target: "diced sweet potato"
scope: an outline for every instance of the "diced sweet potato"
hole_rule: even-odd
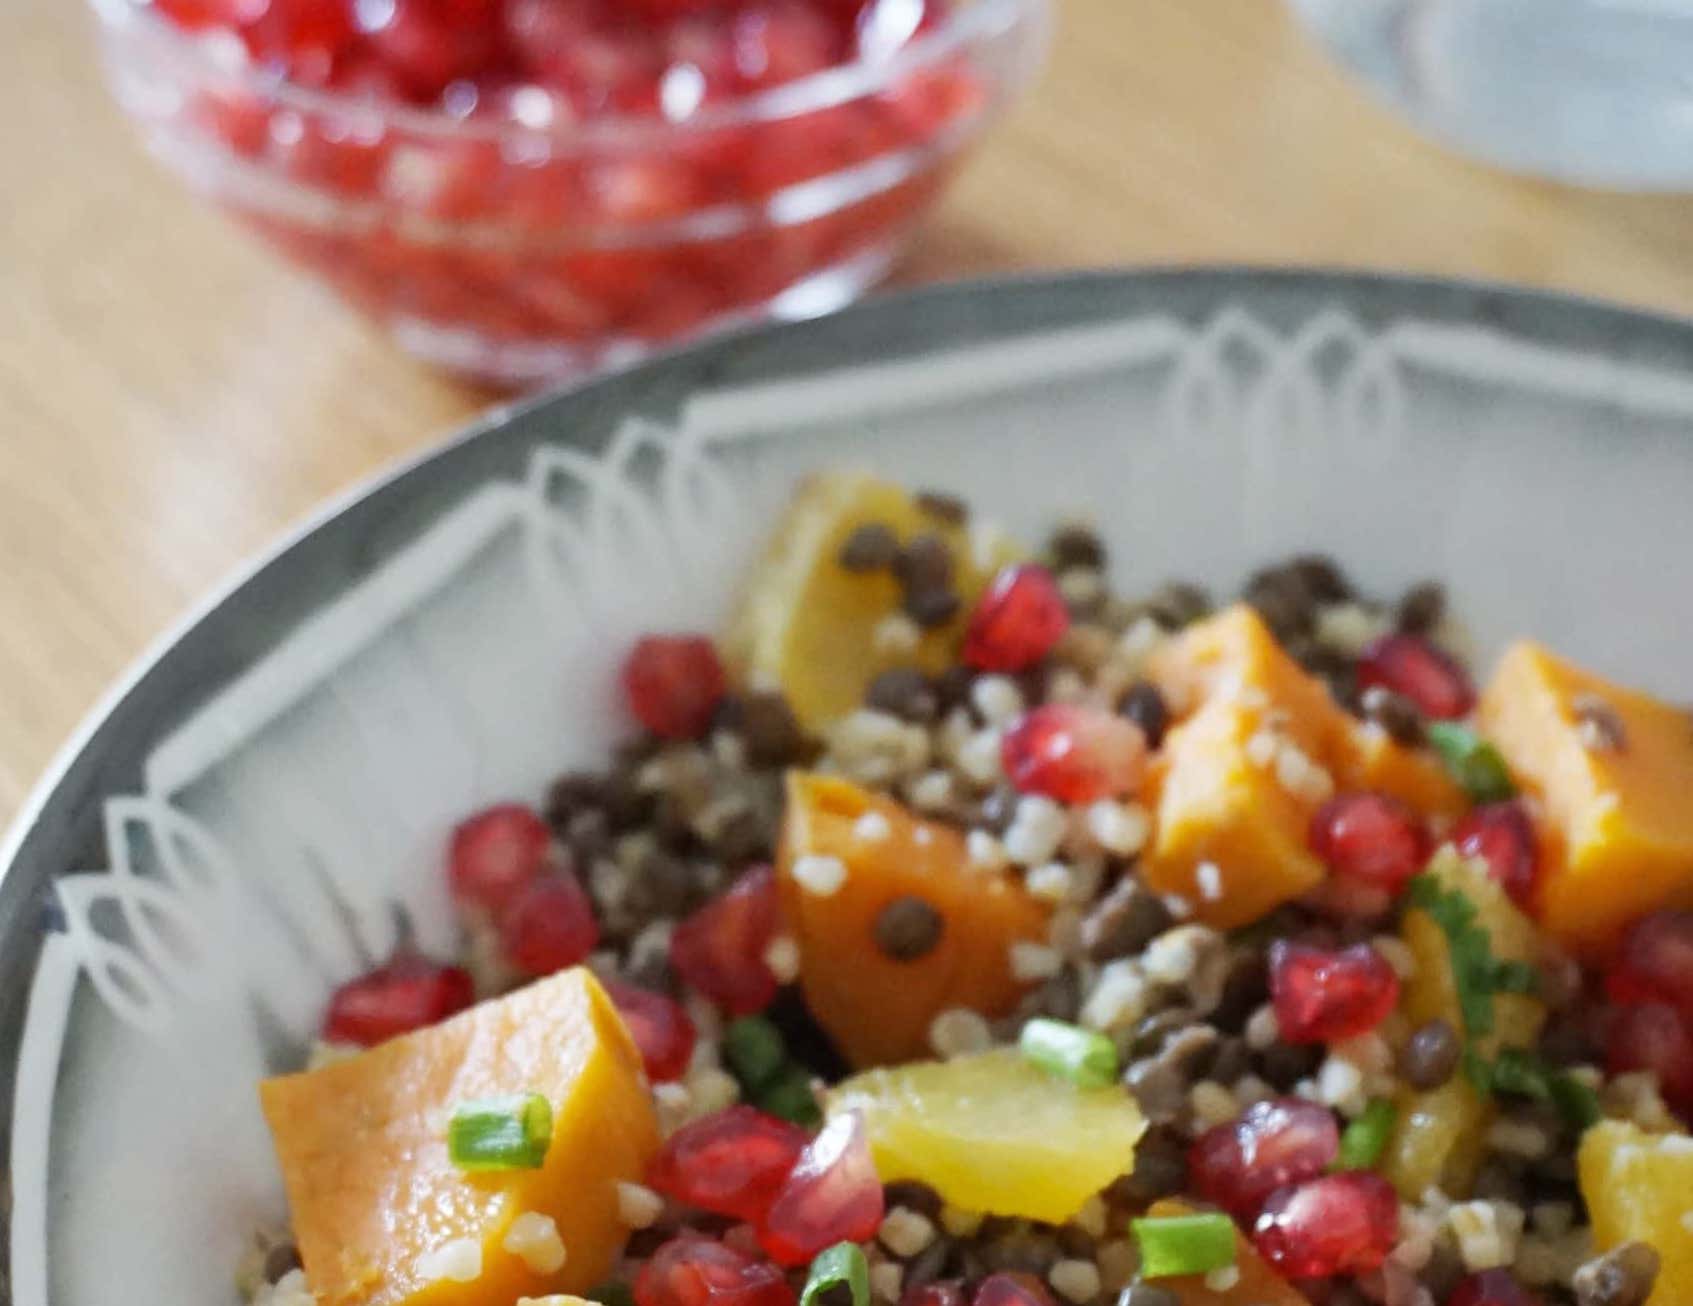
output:
[[[516,1297],[582,1291],[602,1278],[619,1254],[626,1234],[619,1217],[616,1184],[639,1180],[659,1141],[639,1053],[609,999],[587,970],[576,968],[319,1070],[271,1079],[260,1085],[261,1101],[274,1138],[308,1282],[325,1306],[508,1306]],[[448,1122],[461,1101],[543,1093],[554,1108],[554,1133],[543,1167],[469,1175],[452,1164],[445,1145]],[[529,1213],[552,1219],[568,1256],[561,1269],[546,1274],[503,1245],[515,1220]],[[467,1283],[431,1275],[443,1249],[460,1244],[480,1257],[480,1273]]]
[[[1463,796],[1430,755],[1399,745],[1376,727],[1355,720],[1335,703],[1324,684],[1297,665],[1252,608],[1238,604],[1191,628],[1152,654],[1147,669],[1183,719],[1169,732],[1156,773],[1157,828],[1142,870],[1151,887],[1192,900],[1198,917],[1221,928],[1244,924],[1319,884],[1325,870],[1306,845],[1310,818],[1322,797],[1321,785],[1301,784],[1301,761],[1326,773],[1338,791],[1373,789],[1392,795],[1425,813],[1453,814],[1463,809]],[[1297,753],[1291,768],[1284,754]]]
[[[1421,1092],[1407,1086],[1401,1091],[1396,1129],[1382,1160],[1382,1173],[1407,1200],[1417,1201],[1430,1186],[1438,1186],[1455,1195],[1467,1193],[1479,1168],[1485,1133],[1495,1114],[1491,1101],[1482,1098],[1461,1071],[1438,1088]],[[1491,954],[1495,959],[1537,965],[1544,952],[1538,930],[1482,867],[1448,850],[1436,855],[1427,873],[1445,889],[1461,891],[1476,908],[1476,923],[1488,933]],[[1444,930],[1423,909],[1409,908],[1401,925],[1402,937],[1417,962],[1415,972],[1403,985],[1401,1009],[1412,1029],[1432,1019],[1443,1019],[1461,1034],[1465,1029],[1452,972],[1450,947]],[[1497,994],[1493,998],[1494,1030],[1474,1044],[1481,1055],[1491,1058],[1503,1047],[1528,1048],[1536,1042],[1546,1014],[1543,1002],[1525,995]]]
[[[1198,918],[1221,929],[1246,924],[1321,883],[1325,867],[1306,845],[1311,804],[1282,786],[1272,768],[1253,761],[1247,744],[1262,726],[1263,711],[1230,699],[1216,699],[1167,735],[1157,785],[1156,822],[1153,840],[1142,861],[1142,877],[1157,893],[1178,894],[1191,903]]]
[[[1578,1154],[1580,1188],[1591,1218],[1596,1246],[1603,1251],[1628,1241],[1641,1240],[1656,1250],[1660,1258],[1660,1272],[1646,1306],[1683,1306],[1693,1300],[1693,1230],[1686,1218],[1689,1191],[1693,1191],[1693,1138],[1685,1134],[1651,1135],[1631,1123],[1604,1121],[1585,1131]]]
[[[971,868],[960,833],[948,825],[920,821],[898,803],[831,776],[790,774],[778,870],[785,917],[800,947],[800,981],[808,1009],[854,1066],[876,1065],[928,1055],[928,1029],[937,1013],[956,1006],[1002,1016],[1028,987],[1013,976],[1009,958],[1012,943],[1044,940],[1048,912],[1009,876]],[[918,954],[900,960],[878,944],[878,924],[888,910],[905,912],[911,952],[924,938],[920,925],[927,909],[938,919],[939,935]],[[846,871],[839,888],[821,895],[795,875],[796,864],[805,858],[836,858]]]
[[[1506,651],[1482,697],[1477,716],[1482,732],[1499,748],[1518,783],[1539,797],[1556,855],[1548,858],[1541,886],[1542,921],[1567,948],[1590,958],[1604,955],[1630,920],[1664,906],[1693,906],[1693,722],[1685,709],[1614,684],[1558,658],[1536,644],[1520,643]]]
[[[726,633],[723,646],[734,669],[743,679],[771,681],[782,689],[801,722],[816,732],[860,705],[869,680],[893,665],[916,665],[937,673],[952,661],[968,608],[998,568],[1018,555],[1008,538],[944,521],[924,511],[904,488],[861,473],[831,473],[812,478],[800,488],[752,575]],[[923,634],[914,652],[893,655],[877,646],[877,628],[882,619],[901,610],[901,589],[888,569],[852,573],[838,563],[842,547],[857,528],[873,524],[887,527],[903,543],[922,533],[936,534],[953,550],[956,585],[962,603],[959,617]]]
[[[1226,1290],[1208,1287],[1204,1275],[1178,1276],[1156,1280],[1158,1286],[1174,1293],[1183,1306],[1309,1306],[1309,1299],[1289,1285],[1258,1253],[1249,1240],[1236,1231],[1236,1269],[1240,1272],[1237,1281]],[[1178,1200],[1161,1200],[1148,1209],[1149,1216],[1166,1217],[1194,1214],[1199,1209]]]

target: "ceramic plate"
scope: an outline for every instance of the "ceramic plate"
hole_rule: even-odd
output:
[[[1177,573],[1229,587],[1261,560],[1306,547],[1333,551],[1372,588],[1387,590],[1432,573],[1448,580],[1485,656],[1511,635],[1532,631],[1586,664],[1670,692],[1688,690],[1684,637],[1693,615],[1693,330],[1685,324],[1557,298],[1473,286],[1333,275],[1181,270],[967,286],[878,301],[821,322],[732,336],[491,418],[455,442],[340,503],[207,605],[145,660],[68,749],[0,857],[0,1066],[14,1076],[8,1125],[10,1293],[15,1306],[225,1306],[248,1229],[282,1215],[281,1193],[252,1086],[263,1074],[298,1064],[330,987],[388,953],[401,903],[433,950],[451,940],[437,859],[445,831],[464,812],[499,798],[537,799],[552,774],[598,757],[620,729],[609,688],[617,652],[640,630],[714,625],[777,506],[810,469],[846,464],[955,491],[1025,535],[1074,510],[1095,517],[1129,588]]]

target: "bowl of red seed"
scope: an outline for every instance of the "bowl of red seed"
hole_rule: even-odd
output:
[[[152,150],[187,183],[380,324],[404,349],[438,366],[496,384],[523,385],[629,360],[654,346],[734,322],[813,316],[848,303],[885,273],[963,155],[1038,68],[1049,0],[94,0],[112,89]]]

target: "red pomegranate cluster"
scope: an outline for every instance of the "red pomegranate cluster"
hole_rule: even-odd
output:
[[[869,89],[808,110],[737,111],[749,97],[844,64],[880,65],[946,16],[948,0],[150,0],[176,26],[242,50],[261,78],[210,82],[190,96],[187,122],[202,150],[208,135],[223,162],[196,172],[268,239],[330,279],[350,300],[387,322],[470,332],[489,349],[544,344],[589,355],[613,342],[662,340],[727,316],[754,312],[810,276],[889,253],[989,97],[964,53],[867,80]],[[276,175],[341,207],[276,202]],[[821,190],[773,207],[770,198],[816,180]],[[428,112],[428,126],[383,112],[392,106]],[[315,102],[288,96],[286,84],[328,94]]]

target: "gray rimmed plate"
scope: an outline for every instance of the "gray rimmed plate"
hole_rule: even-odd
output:
[[[1178,573],[1227,586],[1263,559],[1305,547],[1334,551],[1373,588],[1445,577],[1485,656],[1513,634],[1534,633],[1593,666],[1669,692],[1688,689],[1681,640],[1693,607],[1693,329],[1688,324],[1557,297],[1473,285],[1321,273],[1186,269],[959,286],[877,301],[823,321],[731,336],[490,418],[457,440],[341,502],[210,603],[145,659],[65,753],[8,842],[0,888],[0,1036],[14,1104],[1,1138],[11,1170],[9,1298],[20,1306],[211,1306],[232,1300],[231,1271],[251,1227],[281,1215],[281,1196],[252,1085],[301,1057],[329,987],[391,949],[401,903],[427,946],[445,949],[452,933],[437,866],[443,834],[462,813],[501,797],[535,798],[558,770],[597,758],[620,729],[609,686],[617,651],[643,629],[714,626],[781,500],[807,470],[846,463],[959,492],[1021,534],[1078,510],[1095,516],[1129,586]]]

